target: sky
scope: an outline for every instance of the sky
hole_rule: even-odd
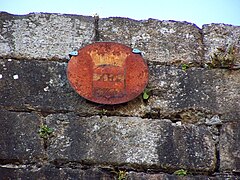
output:
[[[46,12],[51,13],[74,14],[91,16],[97,13],[101,18],[108,17],[126,17],[138,20],[152,18],[162,20],[168,20],[185,21],[194,23],[200,27],[204,24],[215,23],[222,23],[236,25],[240,26],[240,0],[0,0],[0,11],[5,11],[14,14],[27,14],[31,12]]]

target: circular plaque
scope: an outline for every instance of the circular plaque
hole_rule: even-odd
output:
[[[83,97],[91,101],[102,104],[117,104],[127,102],[135,98],[142,93],[146,86],[148,82],[148,68],[146,63],[142,57],[140,53],[134,53],[133,49],[122,44],[111,42],[98,42],[91,44],[84,47],[79,50],[76,56],[72,56],[68,64],[67,71],[67,76],[70,83],[77,93]]]

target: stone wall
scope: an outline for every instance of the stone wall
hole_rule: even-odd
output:
[[[137,179],[240,179],[240,47],[240,27],[222,24],[211,24],[203,25],[202,29],[188,22],[162,21],[151,19],[139,21],[125,18],[102,18],[72,15],[37,13],[19,16],[1,12],[0,17],[0,157],[0,179]],[[127,103],[111,106],[92,103],[82,98],[70,87],[66,75],[66,70],[69,52],[80,48],[96,41],[112,41],[122,43],[128,46],[142,50],[149,67],[150,77],[148,86],[150,98],[145,101],[141,96]],[[43,137],[40,130],[44,127],[50,132]]]

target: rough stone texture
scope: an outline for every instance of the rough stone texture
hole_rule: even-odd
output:
[[[40,13],[33,13],[26,15],[12,15],[5,12],[0,12],[0,56],[5,56],[18,58],[37,59],[64,59],[68,58],[68,53],[85,45],[89,43],[93,40],[94,36],[94,21],[93,17],[80,16],[72,15],[54,14]]]
[[[237,180],[238,178],[237,176],[233,175],[217,175],[213,176],[199,175],[189,175],[189,174],[185,176],[175,175],[174,174],[172,175],[164,173],[160,173],[156,174],[152,173],[150,174],[146,173],[142,173],[130,172],[127,175],[127,179],[132,180],[166,180],[164,179],[169,180],[221,180],[232,179]]]
[[[228,123],[223,125],[220,136],[220,150],[219,148],[220,154],[220,167],[221,171],[231,172],[229,171],[238,172],[239,174],[240,170],[240,126],[240,122],[231,122],[233,123]]]
[[[202,49],[201,32],[199,28],[195,25],[190,23],[185,22],[167,21],[161,21],[153,19],[138,21],[130,19],[122,18],[108,18],[104,19],[100,19],[99,23],[100,41],[114,41],[122,43],[132,47],[137,48],[144,52],[144,58],[149,61],[155,61],[168,64],[171,63],[201,63],[203,54]]]
[[[190,180],[208,180],[208,177],[206,176],[181,176],[165,174],[164,173],[154,174],[141,173],[129,172],[127,178],[130,180],[158,180],[162,179],[177,180],[183,180],[181,179]]]
[[[43,148],[43,143],[38,134],[38,130],[41,123],[40,122],[39,116],[35,113],[11,112],[3,110],[0,110],[0,120],[1,124],[0,129],[0,160],[1,164],[16,163],[35,163],[45,158],[45,154]]]
[[[71,107],[78,108],[81,104],[82,99],[78,96],[75,93],[69,86],[66,75],[66,63],[55,62],[33,61],[17,61],[9,59],[0,60],[1,65],[2,75],[0,87],[1,87],[1,91],[0,95],[2,100],[0,105],[12,109],[25,109],[29,110],[40,109],[40,111],[51,111],[72,110]]]
[[[143,119],[135,117],[102,117],[96,116],[88,118],[78,117],[72,114],[50,115],[46,117],[46,123],[55,130],[55,138],[52,138],[48,149],[49,161],[78,161],[91,162],[103,164],[115,164],[117,165],[126,164],[145,167],[157,166],[163,169],[173,169],[186,168],[193,171],[213,171],[215,164],[215,148],[211,133],[205,128],[199,127],[192,125],[177,126],[168,120],[159,120]]]
[[[220,69],[212,69],[210,70],[202,68],[193,68],[189,69],[185,72],[179,68],[173,67],[166,67],[158,65],[151,67],[149,85],[150,89],[153,89],[151,98],[147,101],[152,113],[155,111],[159,112],[159,115],[165,117],[172,116],[175,112],[185,122],[197,123],[209,115],[213,116],[217,114],[221,116],[222,120],[239,120],[240,113],[238,110],[240,106],[239,98],[240,100],[240,73],[237,71],[232,71]]]
[[[232,121],[239,121],[240,119],[240,110],[239,112],[240,104],[240,71],[232,71],[226,70],[215,74],[219,78],[214,78],[214,86],[216,90],[216,104],[218,107],[217,113],[218,111],[220,115],[221,113],[221,117],[223,120]]]
[[[231,45],[235,46],[238,52],[235,53],[236,57],[236,63],[240,65],[240,26],[235,26],[223,24],[206,24],[208,25],[203,25],[203,30],[202,28],[203,34],[203,41],[205,52],[205,62],[209,62],[214,53],[218,52],[218,49],[221,48],[225,49]]]
[[[236,71],[232,71],[221,69],[214,69],[210,70],[201,68],[194,68],[188,69],[185,73],[181,68],[168,66],[152,65],[149,66],[150,73],[149,88],[152,89],[151,95],[147,103],[143,101],[141,96],[134,100],[121,105],[109,106],[91,103],[78,95],[69,85],[66,75],[66,69],[67,63],[62,62],[44,61],[30,61],[6,59],[0,59],[0,76],[1,74],[0,95],[1,99],[0,106],[10,109],[29,110],[35,110],[45,112],[63,112],[75,111],[82,115],[106,114],[110,115],[139,116],[144,117],[148,116],[156,118],[173,118],[178,115],[178,120],[189,123],[195,123],[206,120],[206,118],[211,118],[215,115],[219,115],[223,121],[230,120],[239,120],[240,113],[238,110],[240,107],[240,74]]]
[[[81,169],[63,168],[56,168],[52,166],[36,167],[38,166],[28,166],[24,165],[19,167],[20,166],[12,166],[7,165],[0,167],[0,175],[1,179],[5,180],[6,179],[35,179],[44,180],[48,179],[55,180],[76,179],[83,180],[97,180],[101,179],[106,180],[111,180],[115,178],[112,174],[104,172],[99,169],[95,168],[82,170]]]
[[[104,171],[98,168],[82,169],[73,169],[69,167],[65,167],[57,168],[50,165],[42,167],[21,165],[23,166],[9,165],[2,165],[0,168],[0,176],[2,180],[9,179],[35,179],[44,180],[48,179],[55,180],[75,179],[84,180],[109,180],[118,179],[117,172],[113,173],[113,172]],[[161,173],[147,173],[135,172],[131,171],[127,172],[125,170],[126,174],[125,179],[130,180],[160,180],[164,179],[171,180],[229,180],[236,180],[240,178],[236,175],[228,174],[224,174],[212,176],[200,175],[196,175],[178,176],[173,174]]]

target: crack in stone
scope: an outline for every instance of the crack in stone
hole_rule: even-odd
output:
[[[216,161],[216,165],[214,171],[214,172],[218,172],[216,173],[220,172],[220,152],[219,147],[220,143],[219,145],[220,136],[222,125],[216,125],[216,127],[218,131],[218,140],[216,141],[215,148]]]

